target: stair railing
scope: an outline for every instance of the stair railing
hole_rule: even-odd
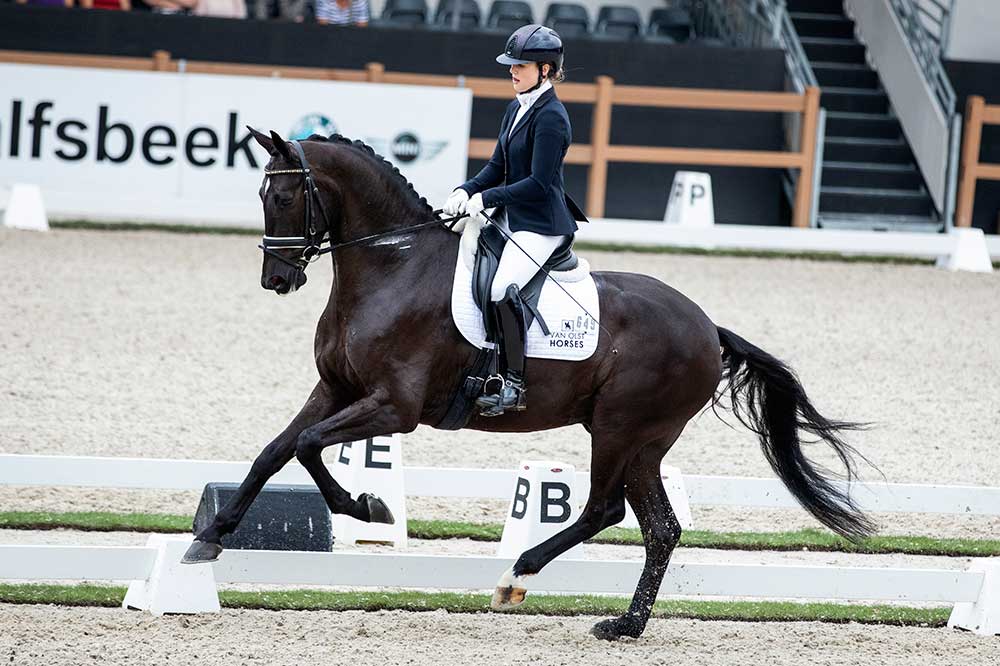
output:
[[[914,0],[844,0],[845,11],[855,22],[855,33],[866,46],[868,60],[877,71],[919,167],[929,194],[945,228],[951,227],[954,208],[958,154],[955,138],[961,126],[954,108],[955,95],[941,62],[938,49],[925,28]]]
[[[733,46],[749,48],[768,48],[777,46],[777,40],[771,23],[760,9],[766,0],[687,0],[684,4],[691,14],[696,33],[701,37],[717,38]]]
[[[955,203],[957,198],[959,153],[958,140],[961,133],[961,116],[956,109],[956,95],[942,63],[942,59],[947,39],[954,0],[890,0],[890,4],[905,33],[926,81],[931,88],[946,119],[949,134],[946,171],[946,186],[943,204],[940,209],[946,229],[950,229],[954,222]],[[930,12],[931,5],[941,12],[936,15]]]
[[[956,0],[918,0],[916,6],[920,19],[929,39],[934,45],[939,55],[944,54],[947,48],[950,35],[950,23]]]
[[[939,32],[936,38],[930,32],[922,16],[927,17],[932,16],[913,0],[890,0],[891,5],[906,34],[911,47],[928,83],[932,88],[943,110],[949,114],[955,111],[955,94],[941,61],[942,47],[941,36],[947,33]],[[943,7],[942,3],[934,2],[935,6]],[[950,18],[950,9],[944,16]],[[930,3],[935,0],[923,0]],[[939,26],[945,26],[943,21]]]

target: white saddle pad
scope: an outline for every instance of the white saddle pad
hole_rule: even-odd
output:
[[[545,281],[538,302],[538,309],[550,330],[550,336],[544,335],[537,319],[532,322],[527,335],[526,353],[527,357],[577,361],[589,358],[596,351],[599,335],[599,323],[586,314],[560,287],[564,288],[588,311],[599,319],[599,303],[597,289],[586,260],[580,257],[578,268],[571,271],[554,273],[553,277],[559,280],[558,285],[549,280]],[[451,301],[453,320],[465,339],[478,348],[493,348],[493,343],[487,342],[481,313],[474,300],[472,292],[472,269],[480,227],[469,224],[464,231],[457,261]]]

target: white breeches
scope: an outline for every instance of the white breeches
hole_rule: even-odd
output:
[[[491,300],[497,302],[504,299],[509,284],[516,284],[519,289],[524,287],[538,271],[540,266],[550,257],[566,236],[549,236],[527,231],[518,231],[511,234],[513,241],[508,241],[504,248],[491,288]]]

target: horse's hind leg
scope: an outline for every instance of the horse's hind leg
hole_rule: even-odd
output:
[[[208,526],[198,533],[194,541],[182,559],[182,563],[191,564],[215,561],[222,552],[222,537],[234,531],[268,480],[294,457],[299,437],[303,430],[327,417],[334,408],[334,400],[330,389],[321,381],[315,388],[304,406],[288,426],[255,459],[247,476],[236,492]]]
[[[616,640],[624,636],[637,637],[642,633],[647,623],[673,551],[680,539],[681,528],[673,511],[663,485],[660,472],[660,461],[676,439],[676,436],[649,444],[641,450],[629,467],[626,474],[626,497],[638,519],[646,548],[646,561],[629,609],[623,616],[598,622],[590,632],[600,639]]]
[[[587,504],[576,522],[538,545],[524,552],[510,569],[503,574],[497,585],[492,602],[492,607],[497,610],[505,610],[515,607],[523,601],[527,591],[526,576],[537,574],[548,563],[571,548],[594,536],[604,529],[621,521],[625,515],[623,478],[625,465],[628,457],[622,450],[623,443],[628,441],[627,436],[621,434],[611,437],[600,436],[595,429],[591,467],[591,486]]]

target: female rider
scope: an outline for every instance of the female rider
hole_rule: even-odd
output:
[[[571,240],[577,228],[576,221],[586,221],[586,217],[563,190],[563,160],[571,140],[571,126],[564,106],[557,97],[553,83],[563,80],[563,47],[559,35],[548,27],[533,24],[519,28],[508,40],[505,51],[496,58],[497,63],[509,66],[516,99],[507,106],[496,147],[490,161],[475,177],[461,185],[450,195],[443,209],[449,216],[465,212],[473,220],[486,208],[494,208],[497,221],[507,227],[513,240],[505,245],[491,289],[491,297],[501,335],[498,347],[507,374],[501,393],[482,395],[476,402],[483,415],[492,416],[525,409],[524,387],[525,327],[524,309],[519,292],[560,245]]]

